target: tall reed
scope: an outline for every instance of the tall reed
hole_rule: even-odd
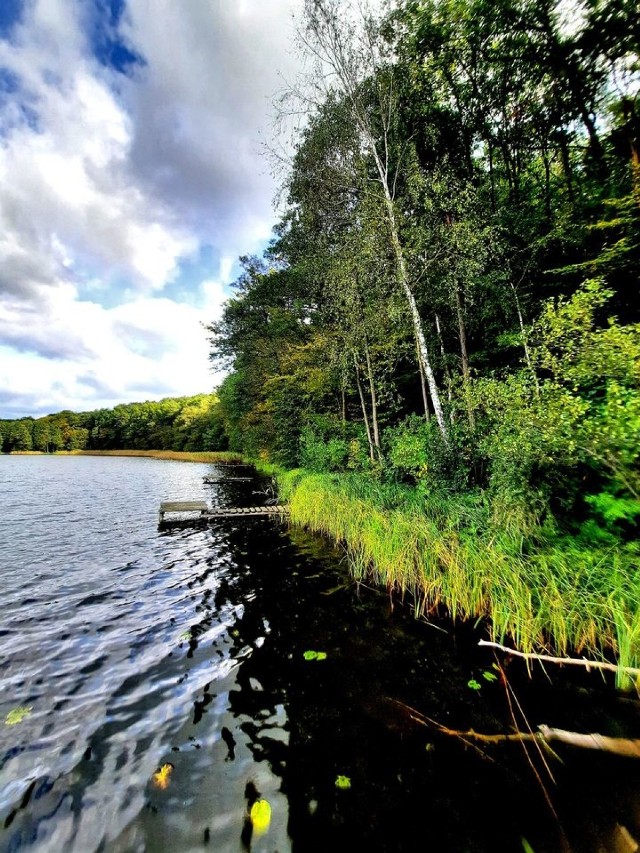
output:
[[[621,666],[638,666],[640,659],[640,573],[636,546],[601,551],[583,547],[573,540],[525,542],[515,531],[501,532],[490,526],[490,511],[479,501],[474,505],[447,497],[425,497],[408,488],[381,485],[358,476],[317,474],[294,471],[279,474],[280,496],[290,504],[291,521],[330,536],[345,546],[355,578],[368,577],[403,594],[412,595],[417,614],[425,614],[437,608],[448,613],[453,619],[488,618],[492,638],[501,641],[509,637],[522,652],[550,650],[560,653],[614,654]]]

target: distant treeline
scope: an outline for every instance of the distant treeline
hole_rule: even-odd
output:
[[[64,411],[35,419],[29,417],[16,420],[0,420],[0,445],[2,452],[31,451],[53,452],[61,450],[153,449],[187,451],[225,450],[228,445],[218,410],[219,404],[216,394],[201,394],[193,396],[119,405],[114,408],[79,413]]]

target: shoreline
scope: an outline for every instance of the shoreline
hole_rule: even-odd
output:
[[[171,461],[192,462],[219,464],[243,463],[247,461],[241,454],[227,451],[182,451],[160,450],[72,450],[70,451],[57,451],[53,453],[46,453],[42,451],[14,451],[8,454],[1,454],[7,456],[92,456],[137,457],[152,458]]]
[[[489,529],[481,531],[465,523],[451,524],[450,512],[455,506],[447,507],[440,519],[429,505],[415,503],[408,488],[402,496],[389,494],[357,475],[312,473],[301,469],[286,471],[275,469],[281,501],[289,506],[291,524],[328,537],[344,548],[354,577],[410,597],[416,616],[445,615],[453,622],[486,620],[489,640],[503,642],[507,638],[523,653],[587,654],[597,660],[614,660],[619,667],[637,667],[640,663],[640,583],[632,570],[636,553],[632,547],[594,549],[571,540],[516,542]],[[618,686],[631,687],[630,680],[621,669],[617,678]]]

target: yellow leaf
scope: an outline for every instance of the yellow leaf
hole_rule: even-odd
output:
[[[267,831],[269,827],[271,819],[271,807],[268,801],[264,799],[258,799],[252,806],[250,812],[250,817],[253,828],[257,834],[261,834]]]
[[[164,790],[169,786],[169,778],[174,768],[174,766],[170,763],[165,763],[153,774],[152,779],[153,784],[159,789]]]
[[[6,725],[15,725],[21,722],[26,717],[30,716],[32,710],[31,706],[22,706],[14,709],[9,712],[6,717],[5,722]]]

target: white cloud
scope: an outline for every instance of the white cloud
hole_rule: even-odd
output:
[[[271,203],[274,191],[267,159],[260,155],[271,133],[272,96],[282,85],[281,73],[289,75],[294,67],[289,44],[293,29],[291,11],[301,0],[247,0],[242,4],[190,0],[188,14],[173,0],[129,0],[125,33],[149,63],[136,74],[135,81],[123,90],[134,121],[132,161],[136,170],[161,198],[171,198],[190,221],[205,216],[205,228],[215,229],[238,254],[269,235],[272,222]]]
[[[30,0],[10,40],[0,41],[0,66],[15,84],[15,91],[0,104],[0,400],[14,415],[68,408],[84,409],[135,399],[208,390],[216,379],[209,372],[207,338],[201,323],[216,319],[237,254],[257,251],[271,233],[273,185],[259,150],[270,129],[270,97],[280,84],[276,68],[288,71],[289,10],[301,0],[245,0],[241,3],[215,3],[199,0],[180,5],[171,0],[128,0],[120,34],[144,61],[128,78],[100,64],[91,54],[85,9],[64,0]],[[181,281],[182,262],[195,259],[204,245],[211,246],[219,268]],[[164,289],[174,281],[188,304],[170,299]]]
[[[0,307],[0,337],[11,346],[0,351],[0,402],[17,413],[28,404],[36,414],[64,409],[87,410],[122,402],[197,393],[211,389],[217,380],[209,368],[206,332],[202,325],[203,313],[209,321],[219,316],[223,293],[222,282],[208,281],[201,286],[202,309],[160,298],[145,295],[110,309],[93,302],[78,300],[75,288],[63,284],[50,291],[44,313],[50,322],[43,326],[40,314],[21,303]]]

